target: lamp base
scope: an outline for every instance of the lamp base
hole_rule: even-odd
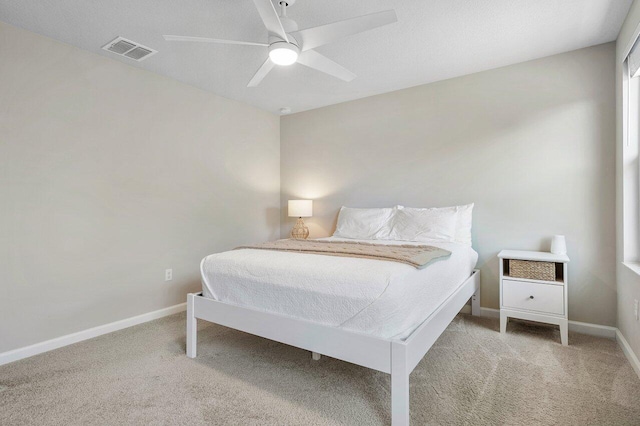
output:
[[[303,219],[301,217],[297,219],[297,221],[292,230],[290,236],[295,239],[307,239],[309,235],[309,229],[304,223]]]

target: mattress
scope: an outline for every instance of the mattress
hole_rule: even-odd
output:
[[[425,269],[417,269],[408,265],[390,261],[249,249],[234,250],[210,255],[203,259],[201,265],[203,296],[230,304],[305,320],[388,339],[404,339],[436,310],[471,274],[479,257],[471,247],[457,243],[423,242],[415,245],[428,244],[448,250],[452,253],[449,258],[436,261]],[[412,244],[405,241],[368,240],[351,240],[329,237],[332,241],[361,241],[379,244]]]

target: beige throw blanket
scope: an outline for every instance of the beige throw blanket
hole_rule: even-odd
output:
[[[235,249],[255,249],[305,253],[346,257],[364,258],[404,263],[420,269],[424,268],[435,260],[451,256],[451,252],[437,247],[422,245],[389,245],[354,242],[319,240],[308,240],[284,239],[276,241],[238,247]]]

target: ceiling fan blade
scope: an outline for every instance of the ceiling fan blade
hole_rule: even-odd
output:
[[[312,50],[305,51],[298,58],[297,62],[308,67],[325,73],[337,78],[348,82],[353,80],[356,76],[355,74],[333,61],[317,52]]]
[[[392,23],[397,22],[397,17],[394,10],[387,10],[349,19],[307,29],[297,31],[291,33],[302,46],[302,50],[305,51],[327,44],[342,38]]]
[[[268,57],[262,66],[261,66],[247,85],[247,87],[257,87],[260,83],[273,68],[275,65]]]
[[[224,44],[247,45],[268,47],[268,44],[264,43],[250,42],[230,40],[217,39],[200,37],[182,36],[172,35],[163,35],[164,39],[168,41],[180,41],[193,42],[216,43]]]
[[[283,40],[290,42],[277,12],[271,0],[253,0],[256,7],[266,28],[270,34],[274,35]]]

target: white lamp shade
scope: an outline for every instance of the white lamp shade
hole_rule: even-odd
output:
[[[313,200],[288,200],[288,217],[312,217],[312,206]]]

